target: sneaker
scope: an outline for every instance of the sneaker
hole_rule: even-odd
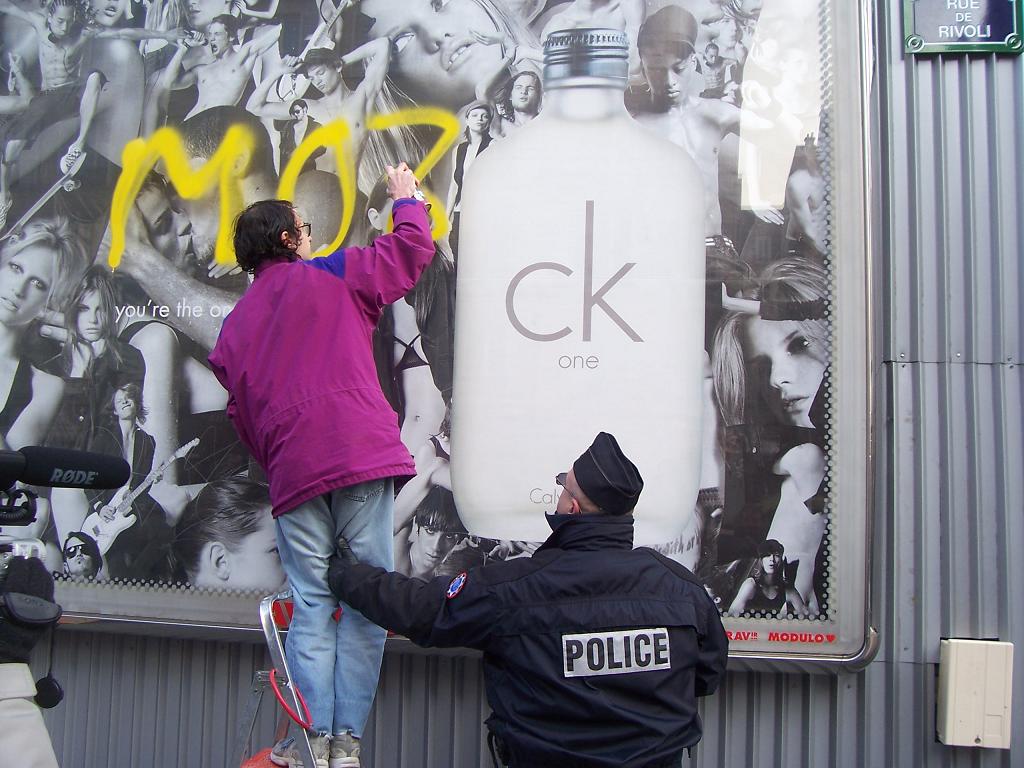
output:
[[[300,749],[297,739],[293,737],[287,737],[276,744],[271,751],[270,759],[274,764],[283,768],[304,768],[302,756],[305,749]],[[309,739],[316,762],[315,768],[328,768],[328,759],[330,751],[328,736],[324,735],[310,735]]]
[[[341,734],[336,734],[331,738],[330,749],[329,768],[360,768],[360,740],[348,731]]]

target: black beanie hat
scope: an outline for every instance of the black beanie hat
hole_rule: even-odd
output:
[[[41,560],[34,558],[14,557],[9,561],[1,590],[4,595],[11,593],[20,593],[53,603],[54,591],[54,582]],[[27,624],[15,620],[5,605],[0,610],[0,663],[28,663],[33,648],[50,625]]]
[[[577,459],[573,466],[573,472],[577,483],[585,495],[605,513],[613,515],[626,515],[634,509],[643,486],[643,481],[637,468],[624,454],[613,436],[601,431],[587,451]]]

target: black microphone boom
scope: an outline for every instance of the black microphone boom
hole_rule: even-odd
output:
[[[83,451],[35,446],[27,446],[18,451],[0,451],[0,489],[7,489],[17,481],[36,486],[94,489],[106,489],[119,488],[127,483],[131,472],[129,464],[123,459],[116,456]]]

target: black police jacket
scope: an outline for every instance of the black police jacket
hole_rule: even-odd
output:
[[[335,588],[337,596],[373,621],[424,646],[466,646],[482,650],[487,694],[493,713],[486,723],[506,748],[512,766],[602,767],[653,767],[678,764],[683,751],[702,737],[695,697],[714,693],[725,670],[728,644],[716,607],[699,581],[686,568],[648,548],[633,549],[632,517],[549,515],[554,532],[532,557],[502,562],[426,582],[363,564],[351,565]]]

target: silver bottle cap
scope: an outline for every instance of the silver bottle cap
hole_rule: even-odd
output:
[[[618,30],[598,28],[579,28],[552,32],[544,42],[544,87],[557,86],[560,82],[573,78],[596,78],[612,80],[623,85],[627,82],[629,73],[629,45],[626,33]]]

